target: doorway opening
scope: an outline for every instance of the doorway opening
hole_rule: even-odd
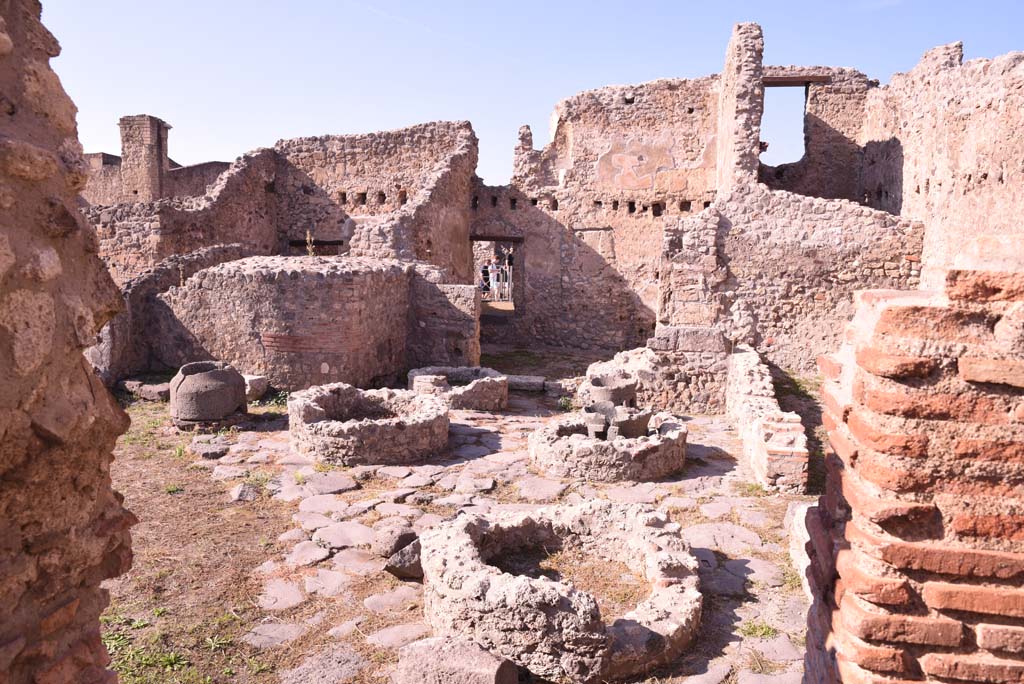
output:
[[[522,240],[504,238],[472,237],[476,285],[480,289],[482,297],[482,315],[495,316],[511,316],[515,314],[522,271]]]

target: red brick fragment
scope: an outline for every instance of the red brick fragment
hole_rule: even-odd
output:
[[[1024,300],[1024,272],[1007,272],[964,270],[953,269],[946,273],[946,294],[950,299],[972,301],[976,302],[997,301]]]
[[[830,354],[825,354],[817,356],[817,363],[819,370],[824,377],[829,380],[836,380],[842,375],[842,365],[834,355]]]
[[[843,626],[856,636],[865,640],[953,647],[959,645],[963,638],[963,626],[959,621],[943,618],[936,618],[890,613],[879,610],[872,610],[871,605],[851,592],[847,592],[843,594],[840,612]]]
[[[865,571],[857,561],[857,552],[846,548],[837,554],[836,567],[839,574],[843,579],[847,590],[852,592],[875,604],[890,605],[903,605],[908,603],[912,595],[908,581],[899,579],[874,576]]]
[[[838,612],[833,612],[833,619],[834,630],[833,634],[834,644],[838,657],[871,671],[891,673],[906,673],[909,669],[909,657],[904,649],[894,647],[886,645],[876,645],[870,644],[849,633],[843,626]]]
[[[867,532],[853,522],[845,525],[845,539],[862,547],[872,556],[903,570],[923,570],[940,574],[963,577],[992,578],[1003,580],[1011,580],[1024,577],[1024,554],[1017,553],[959,548],[939,545],[932,542],[905,542],[886,539]]]
[[[852,410],[848,418],[848,424],[851,432],[858,442],[864,446],[883,453],[913,457],[921,457],[926,456],[929,439],[927,435],[915,435],[893,434],[887,433],[874,425],[869,413],[862,410]]]
[[[958,360],[958,368],[959,376],[964,380],[969,382],[1002,384],[1020,388],[1024,388],[1024,360],[1012,359],[998,359],[963,357]]]
[[[958,514],[953,517],[951,524],[953,531],[962,536],[1010,540],[1011,541],[1024,541],[1024,515],[982,515]]]
[[[954,610],[1010,617],[1024,617],[1024,590],[1001,587],[992,587],[941,582],[926,582],[922,592],[923,599],[929,607],[938,610]]]
[[[1024,679],[1024,661],[1018,660],[1010,661],[986,654],[961,654],[929,653],[920,658],[921,668],[927,675],[968,682],[984,682],[994,684],[1020,684]]]
[[[1007,625],[979,624],[976,628],[978,646],[987,650],[1020,654],[1024,654],[1024,627]]]
[[[959,440],[952,446],[956,456],[962,458],[976,458],[982,460],[991,460],[1024,465],[1024,442],[989,441],[985,440]]]
[[[856,350],[856,360],[859,367],[872,374],[888,378],[921,377],[926,377],[938,367],[938,361],[931,358],[890,354],[873,347],[864,347]]]

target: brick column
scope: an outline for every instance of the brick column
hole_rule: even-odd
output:
[[[824,376],[824,420],[832,447],[823,515],[831,523],[836,553],[831,632],[827,644],[835,657],[842,682],[858,684],[927,681],[1010,683],[1024,680],[1024,273],[953,271],[948,274],[945,293],[876,291],[861,292],[842,350],[818,360]]]

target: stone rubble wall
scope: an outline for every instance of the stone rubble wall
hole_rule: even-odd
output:
[[[221,244],[241,243],[257,254],[271,254],[277,251],[278,239],[274,218],[273,184],[276,170],[275,154],[269,150],[260,150],[241,157],[209,187],[205,196],[106,206],[93,206],[86,210],[86,216],[95,227],[99,238],[100,252],[116,282],[123,287],[128,281],[170,257]]]
[[[179,285],[199,271],[218,264],[254,255],[246,245],[228,244],[204,248],[182,255],[170,257],[127,282],[123,287],[124,309],[102,328],[97,344],[86,350],[86,357],[107,386],[112,387],[121,379],[149,371],[176,370],[172,360],[163,360],[158,352],[161,345],[157,344],[160,327],[160,319],[166,306],[158,297],[172,286]]]
[[[1024,124],[1024,52],[1014,52],[991,59],[977,59],[962,63],[962,44],[955,43],[930,50],[910,72],[894,75],[890,83],[869,93],[860,141],[865,150],[864,191],[872,205],[923,221],[928,227],[924,243],[924,286],[935,289],[941,288],[947,268],[983,267],[999,270],[1020,266],[1006,259],[1007,248],[1024,239],[1024,229],[1019,217],[1024,213],[1024,138],[1019,134]]]
[[[792,412],[783,412],[776,398],[770,370],[756,351],[749,347],[741,346],[729,356],[726,386],[726,412],[736,425],[743,444],[743,450],[759,483],[769,490],[804,493],[807,483],[809,453],[805,432],[799,415]]]
[[[293,257],[253,257],[205,268],[157,297],[166,305],[153,312],[160,318],[155,333],[150,333],[153,352],[161,363],[172,368],[191,361],[215,359],[228,362],[243,373],[266,376],[275,389],[294,390],[332,382],[343,382],[363,386],[391,381],[406,370],[406,329],[409,306],[410,265],[400,262],[357,258]]]
[[[764,66],[764,78],[798,78],[807,75],[827,78],[829,82],[810,82],[806,84],[804,123],[805,150],[800,160],[775,167],[760,164],[758,179],[769,187],[808,196],[856,201],[864,200],[863,179],[863,150],[857,141],[863,124],[868,93],[879,84],[855,69],[817,66]]]
[[[116,676],[105,668],[110,660],[101,642],[99,618],[109,599],[100,582],[125,572],[131,564],[129,529],[135,518],[122,507],[123,498],[112,490],[109,469],[116,437],[127,428],[127,419],[80,353],[93,341],[100,326],[121,308],[119,293],[96,254],[96,240],[75,206],[88,173],[77,138],[76,109],[48,64],[61,51],[58,42],[40,23],[41,7],[36,0],[5,0],[0,3],[0,88],[6,102],[0,134],[0,376],[5,381],[0,410],[0,679],[7,684],[110,684]]]
[[[447,271],[452,282],[471,282],[472,276],[468,198],[477,160],[477,140],[469,122],[434,122],[391,131],[357,135],[313,137],[279,141],[274,148],[279,157],[276,190],[278,194],[277,224],[282,243],[305,240],[308,231],[314,239],[349,241],[347,252],[353,256],[415,260],[432,263]]]
[[[810,569],[821,591],[808,638],[809,658],[817,682],[932,681],[1009,683],[1024,681],[1024,523],[1024,276],[1018,272],[950,271],[945,293],[868,291],[861,294],[842,349],[822,357],[824,419],[833,452],[828,458],[827,492],[817,513],[822,526],[832,534],[834,545],[812,533],[818,564]],[[827,652],[834,652],[836,671]]]
[[[747,184],[756,181],[759,166],[760,138],[760,123],[763,110],[764,87],[762,78],[764,41],[761,26],[751,23],[742,23],[735,26],[727,48],[720,84],[717,129],[717,170],[716,191],[728,193],[736,184]]]
[[[211,161],[193,165],[171,168],[164,176],[164,193],[167,198],[202,196],[206,194],[210,185],[216,183],[220,176],[231,167],[229,162]],[[110,204],[110,202],[89,202],[93,204]]]
[[[99,234],[101,254],[120,285],[168,257],[219,244],[239,243],[249,245],[252,253],[308,255],[307,238],[332,242],[329,253],[426,261],[446,270],[448,282],[472,282],[469,212],[466,202],[476,163],[477,143],[470,124],[437,122],[384,133],[350,136],[328,136],[281,141],[272,149],[260,149],[242,156],[207,186],[204,180],[217,169],[216,162],[168,171],[166,178],[173,187],[198,189],[202,181],[205,195],[91,206],[86,213]]]
[[[408,369],[419,368],[427,365],[476,366],[480,364],[480,326],[481,294],[477,287],[470,285],[459,285],[437,282],[444,276],[438,269],[417,266],[410,278],[405,362]]]

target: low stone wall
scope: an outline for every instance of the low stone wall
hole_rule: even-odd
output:
[[[420,461],[441,451],[447,445],[449,424],[447,404],[441,398],[430,395],[419,395],[409,391],[384,389],[363,391],[343,383],[334,383],[292,393],[288,400],[289,428],[293,450],[327,464],[348,466],[364,464],[406,464]]]
[[[458,409],[489,411],[499,411],[507,408],[509,383],[507,376],[489,368],[432,366],[411,370],[408,375],[409,390],[424,394],[431,394],[442,397],[451,408]]]
[[[679,527],[649,506],[616,504],[606,501],[590,501],[574,506],[554,506],[525,513],[509,513],[485,516],[466,514],[430,530],[421,537],[421,558],[424,574],[424,612],[428,623],[439,633],[456,635],[475,641],[494,654],[505,657],[542,678],[581,684],[630,677],[676,659],[695,637],[702,613],[696,559],[678,535]],[[569,584],[504,572],[490,563],[506,554],[533,547],[550,549],[576,548],[603,558],[622,562],[651,585],[651,594],[623,617],[604,625],[595,598]]]
[[[1024,681],[1024,459],[1024,277],[1021,273],[950,272],[945,293],[869,291],[857,296],[857,311],[840,352],[822,357],[824,420],[833,450],[820,518],[836,540],[835,571],[821,595],[815,597],[830,622],[812,621],[808,639],[808,671],[816,682],[881,682],[887,679],[1003,683]]]
[[[274,388],[296,390],[327,382],[345,382],[361,386],[392,381],[404,371],[410,266],[394,261],[331,257],[252,257],[204,269],[158,298],[166,304],[154,342],[160,359],[171,366],[197,360],[216,359],[229,362],[244,373],[266,376]]]
[[[754,349],[742,345],[729,357],[726,387],[726,409],[729,416],[735,423],[742,440],[744,452],[760,484],[770,489],[801,493],[806,489],[809,455],[806,436],[799,415],[782,411],[775,396],[770,370]]]

